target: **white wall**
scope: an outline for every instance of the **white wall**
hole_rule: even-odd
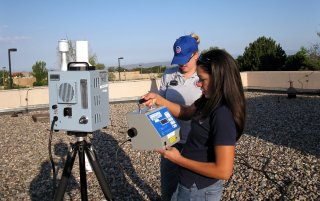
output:
[[[242,72],[241,77],[244,88],[251,89],[258,89],[281,90],[286,91],[290,85],[289,81],[293,81],[293,86],[299,91],[320,90],[320,71],[265,71],[267,72],[260,71],[258,72]],[[7,90],[0,90],[0,112],[30,108],[39,107],[47,107],[49,102],[48,87],[37,87],[35,88]],[[141,96],[149,91],[156,91],[160,84],[160,79],[137,80],[116,82],[109,82],[109,97],[110,101],[136,100]]]

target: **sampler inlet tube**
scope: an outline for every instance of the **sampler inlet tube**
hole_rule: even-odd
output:
[[[67,57],[66,53],[69,51],[68,40],[61,39],[63,40],[59,40],[58,45],[59,43],[59,50],[61,53],[61,71],[67,71]]]
[[[79,62],[84,62],[89,63],[88,46],[88,41],[76,41],[76,61]]]

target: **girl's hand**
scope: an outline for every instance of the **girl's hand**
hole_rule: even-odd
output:
[[[165,158],[175,163],[178,163],[179,159],[180,158],[182,157],[180,152],[179,151],[179,150],[174,147],[166,147],[166,149],[164,149],[166,150],[160,149],[153,150],[159,153]]]
[[[150,92],[142,96],[142,100],[143,99],[147,101],[143,103],[145,106],[151,107],[157,103],[158,94]]]

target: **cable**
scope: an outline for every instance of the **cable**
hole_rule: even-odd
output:
[[[120,171],[122,172],[124,183],[125,184],[125,179],[126,181],[124,169],[118,160],[118,152],[123,144],[128,143],[126,142],[131,142],[131,139],[127,139],[127,140],[121,143],[118,147],[116,153],[116,160]],[[123,193],[125,193],[126,187],[126,185],[125,188],[122,188]]]
[[[51,126],[49,138],[48,147],[49,156],[52,168],[53,176],[53,195],[55,194],[56,182],[56,175],[55,166],[52,155],[51,147],[52,137],[53,129],[55,122],[59,119],[55,116],[52,121]]]
[[[141,113],[141,108],[139,103],[137,104],[138,106],[138,112]]]

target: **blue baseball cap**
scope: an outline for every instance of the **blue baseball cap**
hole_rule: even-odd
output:
[[[186,36],[182,36],[176,40],[173,46],[174,56],[172,60],[171,65],[174,64],[182,65],[188,63],[192,55],[195,51],[198,51],[198,44],[196,40],[190,35],[184,35]]]

